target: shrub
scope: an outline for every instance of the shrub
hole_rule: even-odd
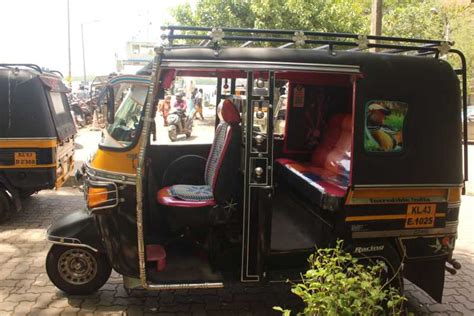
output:
[[[293,284],[291,291],[302,299],[305,305],[304,311],[297,315],[379,315],[383,314],[400,315],[402,310],[403,303],[406,299],[400,294],[397,288],[390,286],[388,282],[383,282],[382,273],[386,267],[384,263],[380,261],[370,265],[363,265],[349,253],[344,252],[342,248],[342,241],[338,241],[335,248],[319,249],[309,257],[310,268],[302,276],[302,283]],[[285,316],[290,315],[292,311],[277,307],[273,309],[279,311]]]

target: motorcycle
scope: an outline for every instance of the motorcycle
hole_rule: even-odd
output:
[[[81,128],[85,126],[86,124],[85,116],[78,102],[74,102],[70,104],[71,112],[73,119],[76,124],[76,126]]]
[[[168,115],[168,125],[169,123],[168,131],[168,135],[171,141],[173,142],[177,140],[177,136],[181,134],[185,134],[187,139],[191,136],[193,124],[193,120],[192,117],[186,114],[185,110],[180,109],[176,109]]]
[[[93,103],[91,99],[86,99],[88,100],[82,100],[79,104],[81,110],[83,115],[83,119],[85,120],[87,126],[93,123],[93,118],[94,108]]]

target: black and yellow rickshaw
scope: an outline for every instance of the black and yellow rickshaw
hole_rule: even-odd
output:
[[[70,90],[62,83],[62,76],[59,72],[43,71],[38,65],[28,64],[0,64],[0,222],[6,220],[13,211],[21,209],[21,199],[29,196],[39,190],[57,188],[61,187],[74,170],[74,138],[76,131],[72,118],[66,94]]]
[[[158,49],[154,61],[138,73],[136,85],[125,77],[126,88],[119,94],[122,101],[117,105],[118,77],[108,87],[108,124],[97,152],[84,167],[84,185],[87,208],[59,219],[48,229],[48,239],[53,243],[46,265],[49,277],[57,287],[70,294],[86,294],[98,289],[106,282],[112,268],[122,275],[126,289],[140,287],[151,290],[222,287],[228,282],[276,282],[297,278],[307,267],[307,257],[315,248],[334,246],[336,239],[343,239],[346,249],[364,260],[384,260],[387,264],[387,275],[400,284],[402,275],[421,287],[439,301],[442,295],[445,269],[452,272],[461,267],[452,256],[456,235],[461,195],[467,166],[463,166],[461,116],[466,104],[464,55],[442,41],[288,31],[167,27],[169,46]],[[157,144],[149,139],[155,104],[173,90],[173,81],[179,77],[215,78],[217,93],[216,126],[212,143],[176,142],[172,144]],[[463,67],[455,69],[442,57],[446,54],[459,56]],[[191,39],[202,44],[190,47],[174,45],[175,40]],[[245,95],[235,96],[235,89],[243,84],[246,88]],[[244,47],[223,46],[240,41]],[[274,47],[250,47],[271,42]],[[280,100],[287,103],[276,108],[272,107]],[[277,123],[280,132],[273,133]]]

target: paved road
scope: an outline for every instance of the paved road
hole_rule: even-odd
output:
[[[144,313],[173,314],[212,314],[216,315],[229,314],[256,314],[263,315],[271,313],[271,307],[279,304],[291,307],[298,305],[298,299],[288,296],[288,286],[276,286],[260,288],[253,287],[246,289],[239,285],[224,289],[210,290],[151,292],[134,291],[130,296],[123,290],[121,277],[114,273],[105,286],[95,294],[87,297],[67,297],[53,286],[46,275],[44,265],[45,257],[50,246],[45,240],[45,231],[54,219],[83,206],[82,194],[73,188],[64,188],[59,191],[44,191],[26,200],[24,210],[7,223],[0,225],[0,315],[18,315],[22,314],[43,315],[69,315],[99,313],[97,314],[140,315]]]
[[[15,215],[11,221],[0,226],[0,315],[23,314],[41,315],[112,314],[140,315],[145,313],[156,314],[201,315],[205,314],[226,315],[261,315],[272,314],[271,307],[275,305],[282,305],[292,307],[298,306],[298,300],[290,294],[286,286],[275,286],[243,288],[240,284],[224,289],[212,290],[174,291],[147,293],[139,291],[134,292],[129,296],[122,288],[120,275],[114,274],[105,286],[95,294],[87,297],[67,297],[50,283],[44,269],[44,261],[49,245],[45,241],[45,229],[56,218],[83,206],[82,194],[71,188],[64,188],[59,191],[44,191],[26,200],[24,211]],[[421,315],[434,312],[452,315],[474,315],[474,233],[470,226],[474,218],[474,213],[470,212],[474,205],[474,197],[464,197],[456,256],[463,265],[463,269],[455,276],[446,276],[446,287],[443,304],[437,304],[413,285],[407,283],[406,294],[409,299],[410,309]]]

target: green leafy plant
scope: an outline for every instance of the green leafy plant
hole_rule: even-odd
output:
[[[338,241],[335,248],[319,249],[309,257],[310,268],[302,276],[302,283],[293,284],[291,291],[303,300],[305,307],[298,315],[381,315],[385,314],[400,315],[402,311],[403,303],[406,299],[400,294],[398,289],[389,285],[390,280],[384,281],[382,276],[387,267],[381,261],[368,265],[364,265],[356,258],[342,249],[342,241]],[[280,311],[282,315],[289,316],[293,312],[279,307],[274,307],[275,311]]]

